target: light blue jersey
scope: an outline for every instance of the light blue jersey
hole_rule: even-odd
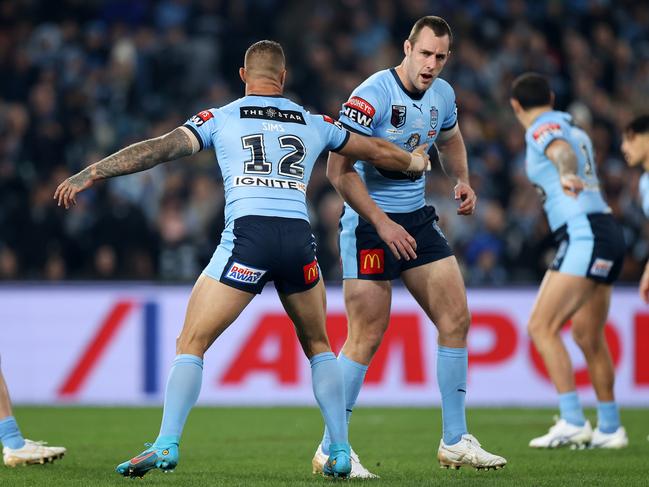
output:
[[[184,125],[194,133],[200,142],[200,150],[213,147],[223,176],[226,203],[225,210],[225,223],[227,228],[237,218],[251,215],[302,219],[309,222],[305,198],[307,186],[314,164],[321,153],[326,150],[340,150],[346,143],[350,135],[340,124],[327,116],[311,114],[299,105],[281,96],[266,96],[248,95],[221,108],[202,111],[188,120]]]
[[[454,91],[448,83],[441,79],[436,79],[428,90],[422,93],[414,93],[407,90],[401,82],[394,68],[375,73],[354,90],[349,100],[343,105],[339,120],[346,128],[365,135],[379,137],[390,141],[410,152],[423,143],[433,144],[441,131],[453,129],[457,122],[457,114]],[[425,176],[421,173],[409,173],[379,169],[364,161],[356,161],[355,168],[367,187],[369,194],[382,210],[389,213],[404,213],[414,211],[425,206]],[[345,212],[354,212],[347,205]]]
[[[639,191],[641,199],[642,207],[645,216],[649,218],[649,173],[645,171],[640,178],[639,185]]]
[[[548,111],[539,116],[527,130],[525,135],[527,144],[526,159],[526,171],[530,180],[537,188],[541,195],[550,227],[553,232],[576,217],[594,213],[610,213],[611,211],[602,196],[594,162],[592,143],[585,131],[573,124],[570,114],[557,111]],[[546,156],[545,151],[549,144],[556,139],[562,139],[569,143],[576,155],[578,162],[577,175],[585,182],[585,188],[576,198],[566,195],[561,187],[558,167]]]

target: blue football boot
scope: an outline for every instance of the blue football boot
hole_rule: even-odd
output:
[[[323,474],[326,476],[336,478],[348,478],[352,468],[351,462],[350,447],[349,443],[332,443],[329,448],[330,454],[323,468]]]
[[[178,444],[173,443],[162,447],[148,443],[144,445],[151,447],[128,461],[119,464],[116,468],[116,472],[126,477],[142,477],[149,471],[153,469],[158,468],[165,472],[173,471],[178,464],[179,454]]]

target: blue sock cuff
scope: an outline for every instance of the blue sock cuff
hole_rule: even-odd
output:
[[[18,424],[13,416],[8,416],[0,420],[0,427],[14,423]]]
[[[438,355],[440,356],[452,358],[464,358],[468,357],[468,351],[467,347],[460,348],[456,348],[446,347],[440,345],[438,348]]]
[[[354,361],[346,356],[341,352],[339,355],[338,360],[346,365],[356,368],[362,372],[366,372],[368,368],[368,366]]]
[[[309,360],[311,367],[312,367],[319,363],[330,360],[338,360],[333,352],[322,352],[311,357]]]
[[[203,366],[203,359],[197,356],[190,354],[180,354],[175,357],[171,365],[188,364],[193,364],[199,366],[202,370]]]
[[[559,398],[560,402],[562,400],[566,401],[571,400],[577,400],[578,402],[578,395],[576,391],[570,391],[572,392],[561,393],[559,394]]]

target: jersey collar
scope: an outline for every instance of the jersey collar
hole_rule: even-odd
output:
[[[408,95],[411,99],[416,100],[421,100],[426,92],[413,92],[407,89],[403,84],[397,73],[395,68],[390,68],[390,72],[393,76],[398,85],[404,93]]]

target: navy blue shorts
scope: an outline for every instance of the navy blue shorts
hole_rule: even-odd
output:
[[[273,280],[278,293],[289,294],[306,291],[314,287],[320,281],[320,272],[316,257],[316,243],[309,223],[301,219],[259,216],[247,216],[235,219],[222,233],[221,242],[204,271],[209,276],[231,287],[259,295],[267,281]]]
[[[556,255],[550,269],[556,271],[588,278],[601,283],[610,284],[617,280],[622,268],[625,252],[625,244],[622,229],[615,219],[611,214],[595,213],[572,218],[570,222],[558,228],[553,234],[558,247]]]
[[[453,252],[437,223],[439,219],[433,206],[426,206],[413,212],[407,213],[387,213],[388,217],[405,228],[417,242],[416,259],[412,260],[396,259],[389,248],[381,239],[373,226],[353,211],[346,207],[340,220],[340,239],[341,255],[343,266],[343,279],[388,280],[398,278],[403,271],[452,256]]]

